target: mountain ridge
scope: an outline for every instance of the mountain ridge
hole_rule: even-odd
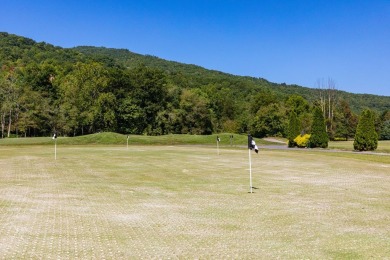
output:
[[[298,94],[312,102],[318,98],[318,89],[302,86],[296,84],[274,83],[260,77],[244,76],[236,75],[215,70],[211,70],[194,64],[189,64],[173,61],[166,60],[152,55],[146,55],[138,54],[127,49],[119,49],[102,47],[86,46],[78,46],[69,49],[78,51],[85,54],[91,55],[102,52],[106,55],[112,57],[117,56],[113,53],[121,52],[125,54],[129,52],[131,56],[137,58],[129,59],[123,56],[119,58],[120,63],[126,67],[131,68],[135,66],[135,63],[129,65],[129,62],[136,62],[164,70],[165,72],[172,73],[179,71],[183,73],[187,70],[186,74],[190,76],[199,76],[199,70],[207,74],[218,75],[232,79],[238,78],[250,81],[256,85],[260,85],[274,91],[279,92],[285,97],[294,94]],[[337,92],[340,98],[349,100],[352,108],[357,113],[366,107],[369,107],[380,112],[390,109],[390,96],[371,94],[354,93],[336,89]],[[374,106],[367,104],[367,98],[369,99],[379,97],[379,99]],[[386,101],[380,100],[380,98],[385,98]]]
[[[14,48],[29,48],[38,47],[42,52],[46,52],[50,51],[59,55],[64,55],[67,61],[74,62],[78,59],[86,60],[89,56],[106,64],[112,62],[111,66],[118,65],[124,68],[133,68],[141,64],[155,68],[161,69],[169,74],[174,74],[181,73],[189,77],[197,78],[201,84],[192,84],[189,81],[189,87],[198,87],[206,81],[211,79],[219,81],[223,81],[227,78],[233,81],[241,81],[243,80],[256,86],[261,86],[260,89],[264,88],[276,92],[284,97],[294,94],[300,95],[312,102],[318,98],[318,89],[302,86],[296,84],[274,83],[260,77],[244,76],[208,69],[198,65],[167,60],[148,54],[145,55],[136,53],[124,48],[114,48],[90,46],[78,46],[70,48],[65,48],[44,42],[36,42],[35,40],[22,36],[20,36],[6,32],[0,32],[0,39],[2,39],[0,46],[3,50],[0,54],[0,59],[7,60],[2,53],[4,53],[4,49],[9,49],[11,40]],[[356,113],[367,107],[371,108],[380,112],[390,109],[390,96],[372,94],[368,93],[364,94],[344,91],[336,89],[340,98],[349,100],[352,108]],[[22,59],[17,54],[12,60]],[[368,103],[366,99],[376,99]],[[199,80],[200,76],[207,80]],[[36,60],[36,62],[43,62],[44,60]],[[80,53],[85,56],[82,59]],[[6,38],[9,38],[7,47],[7,42]],[[111,61],[106,61],[108,57]]]

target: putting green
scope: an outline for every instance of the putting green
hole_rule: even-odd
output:
[[[78,259],[165,259],[169,258],[234,259],[288,259],[307,258],[314,259],[347,258],[376,259],[390,257],[390,157],[386,156],[312,150],[260,150],[259,155],[252,153],[252,179],[255,193],[249,194],[248,150],[244,149],[222,147],[218,156],[216,148],[200,146],[129,146],[129,150],[124,146],[58,146],[57,160],[54,160],[54,149],[51,145],[0,146],[0,258],[5,259]]]

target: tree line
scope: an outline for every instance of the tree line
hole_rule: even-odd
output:
[[[295,114],[299,122],[299,131],[310,133],[313,123],[313,111],[320,107],[326,119],[327,135],[332,140],[354,138],[358,121],[358,113],[351,108],[349,100],[342,95],[332,95],[332,102],[324,102],[324,93],[341,93],[336,90],[324,92],[319,89],[309,89],[307,96],[299,93],[306,88],[300,88],[295,93],[283,92],[282,89],[298,89],[293,86],[276,85],[263,79],[235,76],[215,71],[209,71],[194,65],[185,65],[148,56],[136,55],[124,50],[103,50],[110,53],[122,53],[118,56],[103,53],[99,47],[95,53],[93,48],[81,48],[66,49],[5,33],[0,33],[0,107],[1,137],[24,136],[47,136],[54,132],[64,136],[74,136],[95,133],[101,131],[111,131],[126,134],[162,135],[167,134],[208,134],[221,132],[240,133],[251,133],[254,137],[277,136],[288,136],[290,116]],[[385,101],[382,110],[372,109],[376,130],[382,139],[389,139],[390,114]],[[133,57],[124,60],[122,56]]]

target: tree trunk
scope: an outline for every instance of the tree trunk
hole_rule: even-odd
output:
[[[17,138],[18,136],[18,124],[19,114],[18,109],[15,116],[16,117],[15,120],[15,132]]]
[[[11,130],[12,118],[12,110],[10,110],[9,115],[8,131],[7,137],[8,137],[9,139]]]
[[[3,114],[1,114],[1,138],[4,138],[5,121],[5,115]]]

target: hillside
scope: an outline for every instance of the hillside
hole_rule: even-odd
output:
[[[274,136],[286,136],[289,111],[296,110],[302,120],[302,130],[309,131],[310,127],[312,107],[319,104],[320,90],[293,85],[278,84],[259,78],[238,76],[213,70],[208,70],[199,66],[169,61],[148,55],[141,55],[128,50],[84,46],[72,48],[63,48],[0,31],[0,103],[1,137],[22,136],[47,136],[55,131],[64,136],[75,136],[107,131],[128,134],[160,135],[169,134],[208,134],[224,132],[237,133],[251,132],[255,137]],[[329,123],[329,136],[353,136],[358,114],[366,107],[376,111],[378,130],[388,118],[387,112],[390,108],[390,97],[384,96],[354,94],[335,90],[332,97],[332,103],[323,106],[332,116],[327,119]],[[352,124],[348,133],[341,130],[346,121]]]
[[[117,49],[101,47],[83,46],[79,46],[71,49],[97,59],[103,59],[108,57],[126,68],[133,68],[140,64],[143,64],[149,67],[157,68],[174,75],[181,74],[190,79],[189,84],[192,87],[199,87],[206,84],[215,83],[230,82],[232,88],[238,87],[240,91],[253,93],[244,87],[249,85],[251,90],[256,90],[264,88],[274,91],[278,96],[287,97],[293,94],[298,94],[310,101],[318,100],[318,90],[297,85],[278,84],[270,82],[265,79],[261,78],[238,76],[214,70],[208,70],[202,67],[190,64],[185,64],[173,61],[165,60],[154,56],[137,54],[125,49]],[[348,100],[351,106],[352,110],[358,113],[365,108],[371,108],[379,112],[382,112],[390,109],[390,97],[386,96],[381,96],[369,94],[356,94],[338,90],[337,94],[339,98]]]

